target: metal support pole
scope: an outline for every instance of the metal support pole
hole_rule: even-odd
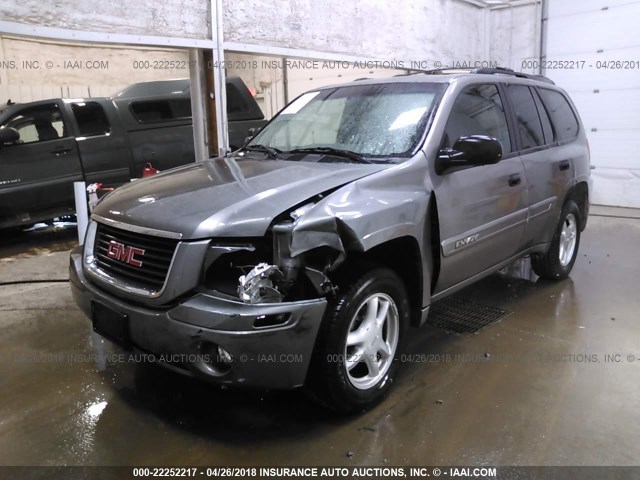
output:
[[[288,69],[286,60],[286,56],[282,61],[283,67],[283,93],[284,105],[287,105],[289,102],[289,88]]]
[[[205,97],[206,93],[206,80],[204,66],[204,61],[202,51],[197,49],[189,49],[189,58],[191,89],[191,99],[195,161],[199,162],[208,158],[208,141],[206,123],[207,122]]]
[[[216,115],[217,122],[216,122],[219,151],[218,154],[222,156],[229,150],[228,131],[228,124],[226,103],[226,88],[224,64],[223,32],[222,19],[223,13],[222,0],[215,0],[211,5],[211,18],[212,36],[215,43],[213,50],[213,65],[212,65],[214,84],[214,95]]]
[[[83,245],[88,224],[88,210],[86,186],[85,182],[74,182],[75,210],[76,210],[77,226],[79,244]]]

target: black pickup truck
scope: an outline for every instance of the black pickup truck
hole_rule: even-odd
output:
[[[141,176],[144,166],[150,162],[155,169],[164,170],[195,161],[194,153],[189,79],[136,83],[107,98],[67,99],[53,99],[0,107],[0,228],[24,226],[56,217],[74,213],[73,181],[81,181],[116,186]],[[251,128],[262,127],[267,121],[245,84],[237,77],[228,77],[226,86],[230,144],[233,150],[242,145]]]

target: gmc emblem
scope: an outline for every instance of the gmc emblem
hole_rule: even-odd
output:
[[[143,256],[146,250],[139,248],[125,245],[121,243],[112,240],[109,243],[107,254],[109,257],[136,267],[141,267],[143,262],[135,257],[135,255]]]

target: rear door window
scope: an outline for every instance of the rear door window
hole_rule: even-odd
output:
[[[545,141],[543,130],[534,99],[528,86],[524,85],[508,85],[508,92],[516,118],[516,123],[520,139],[521,146],[522,151],[544,145]]]
[[[96,102],[84,102],[82,103],[76,103],[72,105],[72,109],[74,116],[79,128],[80,135],[86,137],[90,136],[103,135],[110,131],[110,125],[104,110],[101,105]]]
[[[577,136],[579,129],[579,124],[571,106],[566,98],[560,93],[556,91],[543,88],[539,88],[538,90],[552,121],[558,142],[571,139]]]

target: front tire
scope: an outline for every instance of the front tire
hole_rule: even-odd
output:
[[[577,205],[574,201],[570,200],[564,204],[556,230],[549,249],[545,255],[532,257],[532,266],[535,273],[542,278],[552,280],[560,280],[566,278],[570,273],[576,260],[580,242],[580,220],[581,216],[580,211]]]
[[[363,411],[379,402],[390,390],[399,365],[398,356],[402,349],[405,333],[409,319],[409,305],[403,281],[391,270],[384,268],[376,268],[355,275],[342,282],[340,293],[329,302],[317,340],[308,379],[307,386],[313,398],[332,410],[344,413]]]

